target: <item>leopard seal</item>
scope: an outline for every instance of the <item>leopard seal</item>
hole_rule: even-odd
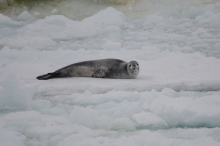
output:
[[[38,80],[46,80],[54,78],[71,77],[85,77],[104,78],[124,79],[133,79],[137,77],[139,73],[139,66],[138,62],[134,61],[127,62],[117,59],[100,59],[102,60],[97,60],[85,61],[72,64],[57,70],[54,72],[43,75],[37,77]]]

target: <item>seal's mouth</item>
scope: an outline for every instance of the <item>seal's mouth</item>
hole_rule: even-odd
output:
[[[138,74],[139,70],[139,68],[137,67],[135,68],[130,69],[130,72],[133,74]]]
[[[133,67],[132,70],[139,70],[139,67]]]

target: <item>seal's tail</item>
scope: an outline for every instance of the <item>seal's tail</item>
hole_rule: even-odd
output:
[[[38,80],[46,80],[54,78],[59,77],[59,73],[50,73],[36,77]]]

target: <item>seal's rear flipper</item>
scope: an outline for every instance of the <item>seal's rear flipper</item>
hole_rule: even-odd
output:
[[[59,77],[59,73],[50,73],[36,77],[38,80],[46,80],[54,78]]]

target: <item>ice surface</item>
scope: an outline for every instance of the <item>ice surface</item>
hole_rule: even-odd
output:
[[[87,22],[87,23],[91,22],[96,23],[113,24],[118,25],[122,24],[125,20],[125,15],[122,13],[118,11],[111,7],[110,7],[106,9],[101,11],[94,15],[90,17],[84,19],[82,22]]]
[[[24,142],[25,140],[25,135],[24,137],[21,133],[8,130],[0,129],[0,144],[6,146],[25,146]],[[12,139],[14,140],[11,140]]]
[[[25,11],[21,13],[17,18],[19,20],[28,21],[32,21],[36,20],[36,18],[30,14],[29,15],[28,11]]]
[[[0,22],[0,27],[6,27],[7,26],[8,27],[10,25],[17,25],[20,23],[15,21],[14,21],[9,18],[10,17],[5,16],[0,13],[0,20],[1,24]]]
[[[193,17],[205,11],[211,10],[215,10],[219,8],[218,4],[219,0],[160,0],[153,0],[155,1],[149,0],[64,0],[66,1],[54,0],[46,1],[46,2],[30,0],[26,1],[4,0],[0,0],[0,8],[1,6],[0,12],[5,14],[9,16],[16,17],[22,12],[28,10],[32,15],[36,11],[41,12],[41,16],[38,18],[45,18],[46,16],[50,16],[53,9],[57,9],[59,12],[59,14],[67,16],[69,18],[76,20],[81,20],[95,14],[96,13],[109,7],[112,7],[124,13],[126,16],[134,18],[143,18],[147,15],[155,13],[161,15],[178,17],[183,15],[188,17]]]
[[[32,97],[34,93],[34,92],[31,87],[30,91],[29,89],[23,89],[21,86],[21,85],[14,75],[10,74],[12,75],[8,75],[7,79],[1,83],[2,91],[1,89],[0,98],[1,101],[0,106],[0,110],[17,110],[25,108],[29,104]]]
[[[42,20],[37,21],[33,23],[25,25],[24,27],[18,30],[17,31],[18,35],[13,35],[10,37],[4,37],[0,40],[0,44],[4,46],[7,45],[7,46],[19,49],[25,49],[32,50],[30,49],[45,50],[43,49],[50,50],[54,50],[55,47],[58,46],[56,40],[70,40],[74,38],[84,38],[96,35],[97,34],[103,30],[98,26],[94,25],[75,21],[73,21],[63,16],[55,15],[46,18]],[[22,34],[22,38],[21,36],[20,34]]]
[[[119,42],[115,42],[113,41],[109,40],[101,47],[105,50],[117,50],[121,49],[121,43]]]
[[[89,145],[93,146],[104,145],[124,145],[133,146],[137,145],[168,146],[172,145],[183,146],[220,146],[220,70],[219,66],[220,62],[220,32],[219,27],[220,5],[211,0],[199,1],[150,1],[146,0],[134,1],[71,1],[61,1],[58,8],[47,7],[50,15],[44,18],[45,12],[35,7],[30,11],[24,13],[22,22],[11,14],[11,18],[0,13],[0,145],[17,146],[76,146]],[[43,81],[36,80],[36,76],[54,71],[69,64],[81,61],[98,59],[117,58],[127,61],[136,60],[140,65],[140,73],[137,79],[130,80],[114,79],[79,78],[66,78]],[[65,11],[60,8],[65,4],[74,4],[80,8],[88,6],[88,12],[100,11],[93,15],[83,13],[88,17],[81,21],[69,19],[65,16],[51,14],[56,8],[60,15]],[[29,22],[31,13],[41,19]],[[130,19],[137,14],[141,14],[140,19]],[[109,7],[111,2],[117,5],[104,9],[105,5]],[[92,9],[95,3],[97,10]],[[150,6],[155,8],[147,11]],[[72,14],[74,18],[78,14]]]
[[[53,14],[59,13],[58,12],[58,10],[56,9],[54,9],[50,12]]]
[[[34,12],[33,15],[35,16],[39,16],[42,15],[38,12]]]
[[[179,15],[182,17],[168,17],[156,14],[148,15],[144,18],[140,20],[128,21],[125,20],[125,16],[120,12],[113,8],[105,9],[94,15],[81,21],[74,21],[61,15],[52,15],[21,27],[2,28],[1,32],[0,46],[7,46],[21,50],[56,50],[60,49],[69,50],[76,50],[80,49],[91,50],[96,50],[105,49],[112,50],[113,47],[116,50],[121,48],[126,50],[137,49],[151,49],[152,47],[162,51],[168,50],[173,51],[180,51],[186,53],[201,52],[208,56],[220,57],[218,43],[219,45],[219,18],[220,10],[217,6],[217,4],[213,4],[208,7],[195,7],[202,10],[198,15],[192,18],[187,15],[188,11],[184,11]],[[1,25],[12,23],[18,23],[3,15],[1,16],[4,20]],[[112,17],[102,17],[108,14]],[[6,33],[8,37],[4,37]]]
[[[159,127],[163,128],[167,128],[167,125],[165,121],[154,114],[153,114],[149,112],[144,112],[144,111],[140,113],[138,113],[133,115],[132,118],[134,119],[138,126],[136,127],[139,128],[159,128]]]

